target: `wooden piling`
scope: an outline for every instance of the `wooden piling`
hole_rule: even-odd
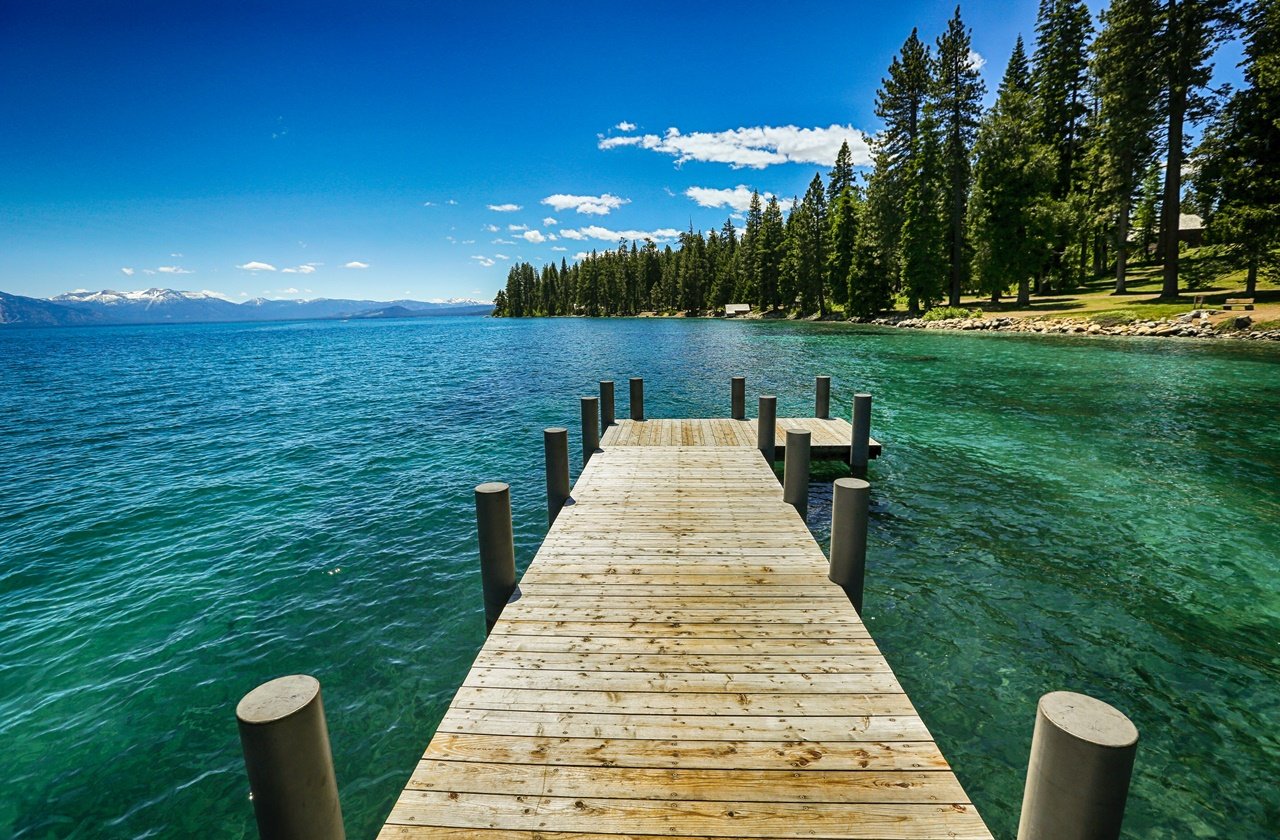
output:
[[[757,432],[757,446],[768,463],[772,465],[776,459],[776,396],[760,396],[758,403]]]
[[[344,840],[345,834],[319,682],[309,675],[293,675],[276,678],[253,689],[241,699],[235,711],[260,840]]]
[[[614,382],[610,380],[603,380],[599,382],[600,396],[600,434],[603,435],[609,427],[615,424]]]
[[[570,480],[567,429],[558,427],[544,429],[544,451],[548,516],[548,526],[552,525],[570,495]]]
[[[516,581],[513,532],[509,485],[501,482],[479,484],[475,489],[478,540],[486,621],[486,633],[490,632],[516,589]]]
[[[581,397],[582,455],[582,461],[584,469],[592,455],[599,447],[600,438],[599,423],[599,399],[595,397]]]
[[[731,417],[735,420],[745,420],[745,377],[739,376],[731,377]]]
[[[1119,838],[1138,741],[1138,730],[1124,714],[1102,701],[1074,692],[1058,691],[1043,695],[1038,704],[1017,840],[1113,840]]]
[[[865,470],[869,460],[869,453],[872,398],[870,394],[860,393],[854,396],[852,419],[852,433],[850,455],[850,467],[856,470]]]
[[[784,501],[793,506],[803,520],[807,517],[808,488],[810,472],[810,455],[811,431],[790,429],[786,433],[786,442],[784,458]]]
[[[819,419],[829,419],[830,413],[830,394],[831,376],[817,376],[815,384],[815,417]]]
[[[645,419],[644,406],[644,378],[634,377],[629,380],[630,395],[629,399],[630,419],[640,421]]]
[[[834,481],[830,546],[829,579],[842,587],[857,612],[862,614],[869,508],[869,482],[858,478],[841,478]]]

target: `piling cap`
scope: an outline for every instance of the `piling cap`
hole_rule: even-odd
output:
[[[237,706],[236,713],[238,720],[245,724],[269,724],[286,718],[310,704],[320,692],[320,682],[310,675],[288,675],[271,680],[257,687],[244,696]]]
[[[1139,734],[1133,723],[1121,712],[1103,701],[1078,693],[1066,691],[1056,691],[1045,694],[1038,703],[1039,712],[1046,721],[1069,735],[1101,747],[1114,748],[1128,748],[1137,742]]]
[[[544,434],[567,434],[567,428],[561,427],[548,427],[544,429]]]
[[[794,436],[797,438],[812,438],[812,431],[805,429],[804,430],[798,429],[786,429],[786,435],[788,439],[792,438]]]
[[[842,488],[857,490],[868,489],[871,485],[865,480],[852,477],[843,477],[835,479],[834,484]]]
[[[475,490],[476,494],[480,494],[501,493],[509,490],[509,484],[501,482],[487,482],[476,486]]]

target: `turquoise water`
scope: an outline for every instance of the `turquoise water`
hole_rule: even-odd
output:
[[[452,320],[0,331],[0,750],[6,772],[0,798],[0,837],[255,837],[234,721],[235,701],[261,680],[301,671],[322,679],[349,837],[372,838],[482,642],[483,622],[473,540],[472,486],[487,479],[512,482],[520,565],[530,560],[545,529],[540,429],[578,423],[577,399],[602,379],[644,375],[649,416],[724,416],[730,375],[747,374],[749,395],[776,391],[782,415],[811,414],[813,375],[832,374],[835,403],[847,407],[855,388],[875,393],[874,430],[887,452],[871,469],[875,491],[866,617],[880,645],[998,838],[1014,836],[1036,698],[1051,689],[1085,690],[1126,710],[1143,734],[1126,825],[1126,837],[1275,837],[1280,827],[1280,419],[1280,349],[1274,346],[861,330],[835,325],[684,321]],[[815,482],[809,523],[824,540],[830,490]]]

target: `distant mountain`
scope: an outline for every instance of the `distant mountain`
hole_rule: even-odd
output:
[[[335,299],[295,300],[252,299],[243,303],[232,302],[212,292],[153,288],[145,290],[124,292],[111,290],[70,292],[47,300],[0,293],[0,325],[37,326],[109,325],[169,323],[248,322],[283,320],[307,320],[362,317],[419,317],[435,315],[486,315],[492,312],[492,303],[458,299],[426,302],[409,300],[385,301]]]

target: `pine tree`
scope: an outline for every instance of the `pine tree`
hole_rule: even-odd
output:
[[[1204,138],[1196,154],[1196,189],[1207,205],[1207,234],[1211,240],[1229,243],[1242,255],[1247,269],[1245,295],[1254,297],[1260,268],[1280,269],[1277,250],[1280,246],[1280,0],[1260,0],[1249,9],[1244,20],[1245,38],[1244,77],[1248,87],[1235,92]]]
[[[987,91],[971,55],[969,30],[963,25],[958,5],[946,31],[937,41],[936,71],[927,110],[940,127],[942,138],[941,152],[944,175],[944,200],[947,216],[946,249],[949,266],[949,304],[959,306],[962,288],[966,285],[969,257],[965,229],[966,208],[970,185],[970,156],[981,113],[981,100]]]
[[[1002,81],[994,107],[984,116],[975,145],[974,186],[969,208],[970,224],[974,245],[973,268],[980,289],[997,302],[1010,285],[1017,284],[1019,306],[1028,305],[1031,279],[1042,271],[1048,260],[1052,227],[1052,189],[1055,172],[1055,155],[1041,140],[1034,119],[1035,105],[1023,42],[1019,36]]]
[[[932,60],[927,46],[919,38],[914,28],[898,55],[893,60],[877,94],[875,112],[885,123],[873,142],[874,167],[868,190],[868,201],[874,203],[880,249],[886,257],[885,266],[896,283],[900,283],[900,236],[903,226],[902,208],[911,185],[912,156],[917,146],[926,103],[930,92],[932,72]]]
[[[1055,217],[1064,218],[1068,197],[1075,186],[1084,151],[1084,129],[1087,112],[1086,96],[1089,40],[1092,29],[1090,13],[1082,0],[1041,0],[1037,24],[1037,42],[1031,79],[1036,105],[1035,120],[1043,143],[1053,150],[1055,158],[1055,175],[1052,191],[1052,198],[1061,204]],[[1062,227],[1056,234],[1051,273],[1058,282],[1066,282],[1070,275],[1063,270],[1063,257],[1072,232]]]
[[[1158,76],[1151,71],[1158,63],[1157,41],[1159,9],[1157,0],[1112,0],[1110,7],[1101,14],[1102,28],[1093,45],[1093,74],[1097,81],[1099,100],[1098,165],[1104,204],[1114,217],[1116,260],[1116,294],[1124,294],[1128,257],[1131,208],[1141,177],[1154,160],[1159,119],[1157,109],[1159,93]]]
[[[829,228],[827,262],[827,281],[831,297],[834,302],[847,309],[850,298],[850,281],[858,238],[858,232],[861,215],[861,197],[856,186],[849,184],[838,193],[829,206]]]
[[[929,118],[922,123],[909,171],[909,187],[904,201],[901,239],[903,284],[912,314],[919,313],[921,306],[927,310],[941,297],[947,270],[945,246],[946,223],[944,202],[944,175],[942,168],[940,143],[936,128]]]
[[[802,313],[809,314],[816,311],[823,316],[827,311],[828,253],[829,224],[825,191],[820,174],[815,174],[801,202],[802,222],[796,229],[799,264],[794,275]]]
[[[855,187],[855,176],[851,153],[847,141],[844,141],[838,151],[834,165],[828,176],[827,195],[827,202],[829,206],[834,204],[840,194]]]
[[[794,301],[794,294],[789,302],[783,295],[782,282],[782,266],[785,249],[785,230],[781,209],[776,196],[771,196],[763,212],[756,245],[754,249],[755,275],[758,279],[760,294],[760,307],[775,310],[785,302],[790,306]]]
[[[1207,115],[1210,102],[1203,94],[1203,88],[1209,83],[1212,67],[1210,60],[1220,41],[1226,38],[1236,20],[1232,0],[1166,0],[1159,41],[1162,57],[1162,77],[1165,107],[1167,116],[1165,174],[1161,208],[1161,249],[1164,259],[1161,297],[1167,299],[1177,298],[1179,273],[1178,242],[1181,193],[1181,174],[1184,161],[1184,123],[1189,118],[1194,120]]]

